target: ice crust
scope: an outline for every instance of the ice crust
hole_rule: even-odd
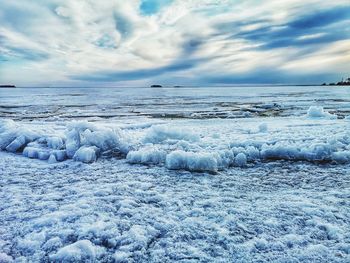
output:
[[[191,173],[187,171],[176,171],[157,166],[146,167],[138,165],[131,166],[122,159],[101,159],[92,165],[84,165],[78,162],[49,164],[0,151],[0,167],[7,167],[1,171],[0,182],[4,190],[0,192],[0,219],[2,223],[0,233],[0,262],[288,262],[349,262],[350,251],[348,226],[350,222],[348,205],[349,195],[349,165],[318,165],[302,162],[297,163],[281,162],[265,163],[252,167],[229,169],[217,175]]]
[[[273,160],[303,161],[342,164],[350,162],[350,134],[347,129],[335,133],[330,130],[324,130],[325,134],[321,131],[316,134],[312,127],[317,124],[318,119],[322,121],[338,121],[321,107],[311,106],[308,111],[307,116],[312,123],[303,124],[305,133],[299,132],[299,128],[277,129],[271,130],[265,122],[256,124],[255,132],[250,132],[255,129],[237,129],[233,131],[238,134],[231,135],[229,130],[225,131],[229,139],[222,135],[216,136],[217,132],[209,129],[202,132],[195,130],[193,125],[188,127],[172,126],[167,124],[155,125],[139,125],[139,128],[131,129],[112,128],[107,126],[86,122],[72,122],[65,125],[65,131],[57,135],[54,130],[46,133],[45,129],[36,130],[36,126],[22,124],[9,120],[1,120],[0,125],[0,148],[5,151],[19,153],[29,158],[46,160],[50,163],[60,162],[70,159],[81,162],[90,163],[97,161],[101,156],[113,155],[123,156],[129,164],[160,165],[172,170],[180,170],[216,172],[232,167],[243,167]],[[342,120],[344,126],[349,124],[346,120]],[[293,121],[301,122],[303,118],[299,118]]]

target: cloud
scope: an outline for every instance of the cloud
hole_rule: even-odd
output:
[[[311,14],[302,15],[289,21],[279,24],[269,24],[249,30],[239,32],[231,36],[233,38],[243,38],[252,42],[258,43],[261,49],[269,49],[293,46],[301,46],[315,44],[320,44],[342,40],[350,38],[350,31],[346,28],[350,27],[350,6],[341,6],[335,8],[314,12]]]
[[[350,18],[350,7],[349,5],[345,5],[343,6],[339,6],[324,10],[317,11],[295,19],[296,20],[292,21],[288,24],[291,28],[304,29],[308,29],[317,27],[326,26],[330,24],[338,22],[342,20],[349,20]]]
[[[45,85],[50,81],[55,84],[60,83],[83,86],[93,82],[107,82],[111,85],[155,82],[160,81],[172,83],[179,82],[204,85],[209,84],[253,82],[267,83],[272,82],[284,83],[307,82],[322,77],[322,83],[350,71],[349,56],[335,52],[336,48],[343,50],[350,39],[350,9],[347,0],[324,1],[318,0],[291,0],[287,1],[271,0],[262,2],[255,0],[240,1],[232,0],[119,0],[102,1],[80,0],[37,0],[33,1],[19,0],[3,0],[0,9],[0,60],[2,71],[0,82],[9,82],[21,85]],[[18,79],[18,74],[24,77]]]
[[[178,61],[168,65],[161,67],[145,69],[136,70],[112,71],[107,71],[95,72],[92,74],[72,76],[72,79],[79,80],[90,81],[99,82],[97,81],[108,82],[113,82],[129,80],[135,80],[144,78],[146,79],[152,77],[159,76],[168,73],[176,72],[181,71],[188,70],[196,66],[197,63],[200,63],[200,61],[194,60],[187,60],[183,62]]]

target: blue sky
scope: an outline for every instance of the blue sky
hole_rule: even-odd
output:
[[[264,83],[303,84],[336,81],[343,77],[350,77],[350,5],[348,0],[323,1],[319,0],[268,0],[264,1],[252,0],[109,0],[100,1],[86,0],[2,0],[0,8],[0,83],[11,83],[22,86],[137,86],[158,83],[166,85],[224,85],[246,83]]]

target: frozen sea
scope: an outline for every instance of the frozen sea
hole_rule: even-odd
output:
[[[243,86],[237,87],[119,88],[30,88],[0,89],[0,262],[350,262],[350,87],[300,86]]]

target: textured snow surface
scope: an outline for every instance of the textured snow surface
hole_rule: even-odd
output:
[[[11,262],[12,258],[19,262],[125,262],[316,262],[350,262],[350,180],[349,165],[317,165],[308,163],[272,162],[249,167],[230,169],[214,175],[206,173],[192,173],[185,171],[174,171],[158,166],[129,165],[125,159],[103,158],[91,165],[72,161],[52,164],[0,151],[0,200],[0,221],[2,225],[0,231],[0,262]]]

